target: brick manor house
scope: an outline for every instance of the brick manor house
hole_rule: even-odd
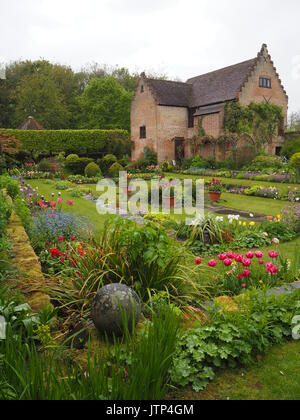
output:
[[[248,105],[252,102],[258,102],[271,103],[282,107],[286,126],[287,122],[288,98],[265,43],[256,57],[247,61],[196,77],[189,79],[186,83],[151,79],[147,78],[142,74],[132,102],[131,113],[131,132],[133,144],[132,158],[134,161],[142,157],[146,148],[150,148],[157,153],[159,163],[166,160],[171,161],[193,156],[190,139],[197,135],[200,123],[206,134],[217,138],[223,133],[224,107],[226,102],[237,101],[242,105]],[[284,141],[284,137],[276,136],[271,144],[266,145],[266,152],[272,154],[279,154]],[[225,159],[231,155],[230,148],[218,147],[217,152],[217,159]],[[207,159],[212,157],[212,146],[208,144],[201,148],[201,155]]]

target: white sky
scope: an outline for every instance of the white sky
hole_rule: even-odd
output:
[[[177,77],[181,80],[255,57],[263,42],[267,43],[271,54],[290,99],[290,111],[300,111],[300,0],[294,0],[98,0],[0,0],[0,62],[8,62],[19,59],[32,59],[43,58],[70,65],[77,70],[88,63],[95,62],[102,64],[125,66],[133,70],[163,72],[172,78]]]

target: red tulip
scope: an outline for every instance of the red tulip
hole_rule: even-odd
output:
[[[264,260],[260,259],[262,260],[259,260],[259,264],[262,265],[264,265]]]
[[[227,255],[225,254],[220,254],[218,257],[220,261],[224,261],[227,257]]]
[[[243,261],[243,256],[242,255],[238,255],[235,257],[235,261],[238,263],[242,263]]]
[[[261,251],[257,251],[255,254],[257,258],[261,259],[263,257],[263,253]]]
[[[244,270],[242,274],[243,274],[244,278],[246,278],[250,277],[251,273],[249,270]]]
[[[231,251],[230,250],[227,254],[227,257],[230,259],[234,259],[235,258],[235,254]]]

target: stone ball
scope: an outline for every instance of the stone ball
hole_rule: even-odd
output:
[[[135,325],[139,322],[141,314],[141,303],[139,298],[135,291],[125,285],[117,283],[119,284],[110,284],[100,289],[97,294],[93,302],[91,314],[93,322],[97,330],[101,333],[105,333],[108,335],[122,336],[124,332],[124,314],[126,314],[126,318],[128,322],[128,328],[130,332],[132,332],[133,312],[134,314]]]

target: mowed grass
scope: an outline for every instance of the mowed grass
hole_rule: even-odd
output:
[[[250,180],[246,180],[233,178],[229,178],[217,177],[219,179],[225,184],[229,184],[247,186],[251,187],[253,186],[270,187],[274,187],[279,189],[282,194],[288,194],[289,190],[289,186],[292,188],[300,189],[300,184],[279,183],[267,181]],[[195,180],[198,179],[202,179],[206,180],[211,181],[213,177],[209,176],[186,175],[178,174],[164,173],[167,178],[191,179]]]
[[[95,228],[96,235],[101,234],[103,231],[106,222],[117,216],[111,215],[101,215],[97,212],[96,205],[90,202],[83,198],[73,198],[68,191],[61,191],[63,200],[62,207],[63,210],[69,213],[72,213],[87,217],[91,222]],[[46,199],[51,200],[51,194],[54,193],[55,195],[55,200],[58,196],[58,192],[55,188],[54,183],[49,183],[42,180],[31,180],[26,182],[34,188],[38,188],[38,192],[40,195],[44,195]],[[74,202],[74,206],[70,207],[66,202],[67,200],[71,200]]]
[[[247,369],[243,369],[227,370],[219,373],[214,381],[208,386],[206,390],[200,393],[196,393],[189,389],[176,393],[176,398],[187,400],[300,400],[300,341],[292,341],[285,344],[276,346],[270,349],[268,353],[263,357],[258,356],[259,361]]]

